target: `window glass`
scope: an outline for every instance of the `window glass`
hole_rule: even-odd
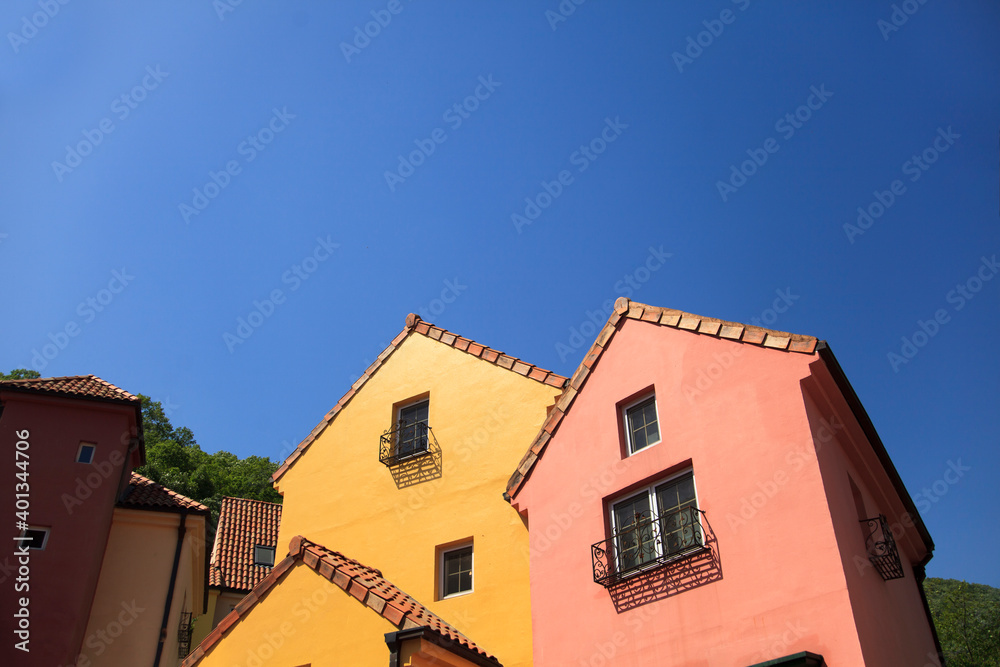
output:
[[[661,532],[663,539],[664,550],[667,554],[674,553],[701,544],[700,524],[696,509],[693,476],[687,475],[681,478],[656,487],[656,493]]]
[[[276,548],[262,545],[255,545],[254,552],[254,565],[270,566],[274,566],[275,550]]]
[[[94,445],[86,444],[81,444],[80,449],[78,453],[77,462],[88,464],[92,463],[94,453],[96,449]]]
[[[472,590],[472,570],[473,550],[471,546],[444,553],[443,558],[443,597]]]
[[[396,456],[406,456],[427,450],[427,427],[429,407],[429,401],[422,401],[399,410],[399,429]]]
[[[619,568],[630,569],[656,558],[656,547],[648,492],[642,493],[614,506],[614,515]]]
[[[660,438],[656,413],[655,398],[651,398],[627,410],[627,426],[629,434],[630,453],[634,453],[660,441]]]

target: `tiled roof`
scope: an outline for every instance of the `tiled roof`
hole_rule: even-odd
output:
[[[175,512],[185,510],[193,513],[208,514],[210,509],[204,505],[178,493],[139,474],[132,472],[128,488],[118,505],[125,508]]]
[[[254,545],[277,547],[278,534],[282,505],[273,503],[249,499],[226,497],[222,500],[210,565],[209,582],[211,586],[243,591],[249,591],[270,573],[272,567],[254,565]]]
[[[276,587],[284,575],[301,562],[358,600],[360,604],[372,610],[401,630],[418,627],[427,627],[444,637],[499,665],[495,658],[464,636],[456,629],[383,577],[380,571],[364,565],[341,554],[309,541],[300,535],[291,540],[288,556],[275,565],[273,569],[208,635],[202,642],[182,663],[182,667],[190,667],[197,664],[206,653],[237,623]]]
[[[137,397],[109,383],[94,375],[12,380],[0,381],[0,390],[11,390],[32,391],[77,397],[131,401],[139,401]]]
[[[550,410],[546,421],[508,482],[505,496],[508,500],[516,494],[542,454],[549,440],[556,430],[614,335],[627,318],[701,334],[783,351],[807,354],[813,354],[819,341],[815,337],[781,332],[764,328],[700,316],[676,310],[651,306],[631,301],[621,296],[615,303],[613,312],[555,404]]]
[[[550,371],[538,367],[494,349],[490,348],[421,320],[419,316],[412,313],[407,316],[404,329],[400,332],[311,432],[286,459],[271,477],[276,483],[287,470],[325,429],[363,386],[385,362],[410,334],[415,333],[423,335],[478,358],[542,383],[558,388],[566,386],[567,378]]]

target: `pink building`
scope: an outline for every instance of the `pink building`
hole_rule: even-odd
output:
[[[937,665],[938,647],[920,585],[933,550],[932,541],[873,426],[828,346],[815,339],[633,303],[622,298],[510,481],[507,496],[529,526],[534,654],[535,665],[662,665],[747,667],[751,665],[910,666]]]

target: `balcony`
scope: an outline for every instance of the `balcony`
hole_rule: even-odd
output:
[[[401,464],[430,454],[429,441],[430,427],[424,422],[409,422],[402,419],[380,436],[379,461],[388,467],[392,468]]]
[[[689,506],[655,518],[647,514],[637,514],[635,522],[613,534],[610,538],[592,545],[593,576],[596,583],[610,589],[643,573],[661,569],[696,556],[703,556],[710,551],[709,543],[715,543],[715,538],[704,512]]]
[[[891,529],[885,516],[881,514],[876,517],[862,520],[860,522],[866,531],[866,548],[869,560],[884,580],[900,579],[905,576]]]

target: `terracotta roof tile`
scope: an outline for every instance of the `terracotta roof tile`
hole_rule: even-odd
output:
[[[285,573],[299,563],[311,568],[346,591],[353,597],[400,629],[415,627],[427,627],[439,635],[467,649],[499,666],[499,661],[412,597],[384,578],[379,570],[373,569],[336,552],[297,536],[290,543],[289,555],[242,600],[236,607],[202,642],[182,663],[182,667],[192,667],[245,616],[276,587]]]
[[[706,317],[671,309],[661,308],[633,302],[621,296],[615,303],[614,311],[606,324],[572,376],[569,385],[564,385],[563,393],[519,463],[517,469],[510,478],[504,496],[510,501],[530,474],[536,462],[542,455],[550,437],[555,434],[565,414],[571,409],[573,394],[580,390],[624,319],[634,319],[689,331],[698,335],[708,335],[784,351],[808,354],[814,354],[818,341],[815,337],[793,334]]]
[[[208,507],[132,471],[128,488],[119,502],[119,506],[131,509],[139,509],[159,511],[177,511],[186,510],[194,513],[205,514],[210,512]]]
[[[209,570],[210,586],[248,592],[270,573],[272,568],[268,566],[254,565],[254,546],[259,545],[274,547],[276,551],[282,506],[278,504],[249,499],[225,497],[222,501]]]
[[[133,402],[140,401],[137,397],[91,374],[92,375],[57,377],[0,381],[0,390],[23,390],[76,397],[119,400]]]
[[[285,460],[272,476],[272,481],[277,482],[289,468],[335,418],[340,409],[346,406],[354,395],[381,366],[410,334],[415,333],[421,334],[461,351],[550,386],[563,389],[567,384],[567,378],[491,348],[487,347],[421,320],[419,316],[411,313],[407,316],[405,328],[382,352],[361,378],[352,385],[350,390],[339,400],[337,404]]]

